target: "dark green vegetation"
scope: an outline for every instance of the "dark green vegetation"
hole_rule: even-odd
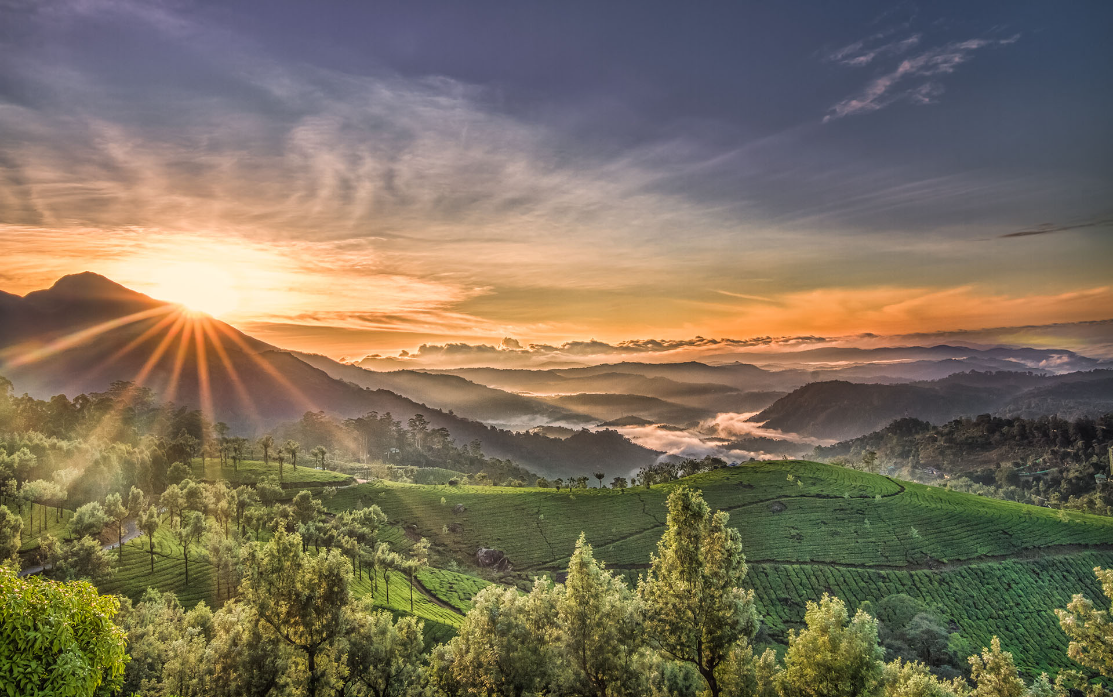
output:
[[[1094,593],[1093,566],[1113,564],[1113,519],[1001,501],[817,463],[776,461],[750,464],[685,478],[681,483],[701,489],[710,506],[731,512],[730,525],[739,531],[770,642],[785,643],[787,629],[801,624],[806,603],[829,591],[856,607],[867,600],[875,603],[892,594],[905,593],[937,607],[972,644],[982,645],[998,634],[1026,673],[1068,667],[1065,638],[1057,631],[1053,608],[1065,606],[1073,592]],[[504,551],[518,573],[555,573],[564,569],[580,531],[585,532],[599,558],[632,579],[645,568],[665,525],[665,498],[679,483],[616,490],[596,488],[567,490],[484,487],[428,487],[384,482],[342,489],[327,505],[336,510],[375,503],[395,524],[410,525],[458,560],[475,564],[475,549],[487,547]]]
[[[814,382],[803,386],[778,400],[751,419],[773,429],[827,439],[849,439],[879,430],[898,418],[911,417],[936,424],[984,413],[1032,418],[1044,414],[1058,414],[1065,418],[1097,417],[1113,409],[1113,370],[1095,370],[1052,376],[1015,372],[957,373],[935,381],[906,384],[862,384],[840,381]]]
[[[895,474],[903,479],[921,479],[945,484],[949,488],[975,492],[1012,500],[1113,515],[1113,441],[1113,413],[1096,418],[1082,418],[1071,421],[1052,416],[1031,419],[984,416],[956,420],[937,427],[914,419],[901,419],[876,432],[849,441],[814,449],[817,459],[862,467],[868,463],[873,470]],[[945,474],[950,481],[940,481]]]

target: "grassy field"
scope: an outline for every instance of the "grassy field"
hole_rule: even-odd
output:
[[[62,509],[60,515],[54,507],[48,507],[45,517],[46,527],[40,531],[40,526],[43,519],[43,508],[38,505],[34,505],[34,521],[32,525],[30,506],[25,504],[22,511],[23,527],[21,534],[21,552],[38,549],[40,538],[43,534],[50,534],[60,539],[68,534],[69,521],[73,516],[73,511],[66,509]],[[15,504],[9,504],[9,509],[15,512]]]
[[[781,642],[788,627],[801,626],[805,602],[830,591],[854,606],[901,591],[935,605],[972,641],[985,642],[996,633],[1026,671],[1068,667],[1064,640],[1051,610],[1064,606],[1075,591],[1100,599],[1092,572],[1094,565],[1113,566],[1113,519],[1072,512],[1068,513],[939,489],[819,463],[773,461],[714,471],[675,483],[623,491],[431,486],[379,482],[343,489],[327,504],[335,510],[377,503],[392,521],[433,540],[438,550],[462,562],[474,564],[478,547],[494,547],[505,552],[518,572],[562,571],[582,530],[600,558],[632,579],[645,568],[663,530],[668,491],[682,483],[702,490],[711,506],[731,512],[731,523],[740,533],[770,637]]]
[[[269,464],[254,460],[247,460],[240,462],[237,468],[221,466],[218,459],[209,458],[203,463],[199,458],[195,458],[192,463],[194,478],[212,481],[223,479],[234,485],[255,483],[269,476],[278,478],[278,464],[273,461]],[[308,486],[343,485],[353,482],[353,478],[346,474],[304,466],[307,462],[294,469],[288,462],[283,467],[283,481],[286,487]]]

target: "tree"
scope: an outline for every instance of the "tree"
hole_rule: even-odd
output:
[[[162,494],[159,501],[162,508],[164,508],[170,519],[171,526],[173,526],[177,517],[179,517],[185,506],[185,500],[181,488],[176,484],[170,484]]]
[[[228,425],[223,422],[218,422],[213,424],[212,429],[216,436],[217,442],[221,444],[220,457],[221,466],[225,465],[225,460],[226,450],[223,446],[225,441],[225,438],[230,430]]]
[[[95,501],[86,504],[78,508],[70,522],[70,527],[72,535],[79,538],[85,536],[98,537],[110,520],[101,504]]]
[[[245,438],[239,437],[234,437],[230,443],[230,452],[233,464],[234,471],[238,471],[238,463],[244,459],[248,442]]]
[[[860,609],[849,622],[845,605],[840,599],[824,594],[819,603],[808,602],[805,616],[806,630],[789,630],[784,670],[775,679],[783,697],[866,697],[879,694],[882,686],[884,652],[878,644],[878,621]]]
[[[861,461],[862,470],[868,472],[875,472],[878,467],[878,456],[876,452],[872,450],[867,450],[863,455]]]
[[[646,633],[652,645],[672,659],[692,664],[704,679],[712,697],[718,697],[721,691],[716,672],[738,643],[748,644],[756,633],[758,620],[754,606],[753,592],[741,589],[747,570],[738,531],[727,527],[729,515],[721,510],[712,515],[700,493],[682,485],[669,495],[666,530],[651,560],[651,567],[637,590],[647,607]]]
[[[14,514],[4,505],[0,505],[0,564],[9,560],[18,560],[18,554],[22,543],[21,534],[24,524],[21,516]]]
[[[142,490],[133,485],[130,490],[127,502],[128,516],[137,519],[147,506],[147,500],[145,495]]]
[[[285,642],[305,655],[308,669],[308,695],[316,697],[320,677],[317,666],[318,655],[340,634],[345,607],[348,603],[351,569],[347,561],[335,550],[326,554],[310,555],[304,553],[298,534],[289,535],[280,527],[264,549],[250,544],[246,551],[245,567],[247,575],[241,587],[243,599],[254,609],[260,619],[275,631]]]
[[[289,439],[284,442],[281,449],[289,456],[292,467],[296,472],[297,462],[297,457],[300,450],[300,444],[296,441]]]
[[[1059,619],[1061,628],[1070,641],[1068,648],[1068,656],[1077,663],[1096,671],[1104,677],[1113,678],[1113,619],[1109,611],[1097,609],[1094,603],[1080,594],[1075,594],[1065,610],[1059,609],[1055,611]],[[1101,585],[1103,593],[1109,601],[1113,601],[1113,569],[1103,569],[1096,566],[1093,571]]]
[[[278,463],[279,485],[284,480],[284,476],[283,467],[285,460],[285,452],[281,449],[276,451],[275,457]]]
[[[932,674],[925,664],[918,662],[904,662],[899,658],[884,666],[883,684],[885,697],[965,697],[970,691],[964,680],[958,678],[948,681],[941,680]],[[1032,697],[1045,697],[1041,695],[1032,695]]]
[[[1019,676],[1011,653],[1002,651],[999,639],[994,635],[989,649],[983,647],[981,655],[975,654],[969,658],[972,679],[977,685],[971,697],[1023,697],[1025,693],[1025,685]]]
[[[324,469],[326,460],[328,456],[328,450],[322,446],[318,445],[311,451],[311,455],[317,463],[319,468]]]
[[[596,472],[592,474],[598,481],[598,488],[602,488],[603,484],[602,483],[603,478],[605,477],[605,473],[600,472]]]
[[[21,485],[19,495],[21,499],[30,502],[30,520],[32,524],[31,531],[33,531],[35,504],[40,503],[40,514],[39,529],[40,533],[46,529],[46,515],[48,508],[48,503],[61,495],[61,487],[54,483],[39,479],[40,480],[26,481]]]
[[[128,516],[129,511],[123,504],[120,494],[116,493],[111,493],[105,500],[104,511],[110,521],[116,524],[118,536],[118,558],[122,558],[123,540],[122,542],[124,522]]]
[[[192,545],[199,541],[206,531],[206,525],[204,515],[195,511],[186,511],[181,514],[179,525],[172,529],[173,536],[181,548],[184,562],[184,576],[185,584],[189,586],[189,557]]]
[[[57,560],[54,564],[54,573],[66,579],[87,578],[95,582],[108,578],[112,573],[112,562],[98,541],[91,537],[86,536],[72,542],[62,544],[57,553]]]
[[[411,558],[405,563],[405,569],[409,576],[410,612],[414,612],[413,593],[416,573],[428,565],[429,559],[430,544],[427,539],[421,538],[419,542],[415,544],[411,550]]]
[[[251,506],[259,502],[259,496],[255,489],[247,485],[243,485],[236,488],[233,493],[235,500],[234,502],[237,528],[239,529],[241,535],[243,534],[244,522],[243,518],[246,510]]]
[[[621,490],[619,491],[626,489],[628,486],[628,480],[624,477],[615,477],[612,482],[611,487],[612,489]]]
[[[113,694],[122,682],[127,655],[124,632],[112,622],[120,606],[116,596],[100,595],[88,582],[58,583],[32,576],[19,578],[13,566],[0,564],[0,625],[0,685],[6,685],[10,692],[28,697],[83,697],[98,694]]]
[[[390,550],[389,546],[385,542],[378,544],[375,550],[373,563],[375,568],[381,570],[383,577],[386,595],[386,603],[389,608],[390,605],[390,576],[392,572],[400,568],[402,564],[402,560],[397,553]]]
[[[275,442],[273,436],[268,434],[259,439],[258,443],[263,452],[265,465],[269,465],[269,458],[271,449],[274,447]]]
[[[152,505],[138,519],[138,528],[148,537],[151,568],[151,573],[154,574],[154,565],[155,547],[154,536],[160,526],[160,518],[157,509]]]
[[[549,682],[553,663],[553,649],[547,640],[556,619],[552,593],[544,581],[538,579],[529,595],[519,595],[518,590],[493,585],[487,586],[475,596],[473,608],[468,612],[454,638],[434,651],[431,675],[433,682],[450,694],[487,695],[518,697],[526,693],[538,692]]]
[[[348,643],[347,660],[350,679],[356,681],[377,697],[409,694],[422,680],[423,624],[412,616],[400,618],[395,622],[390,612],[374,611],[372,599],[364,600],[362,611],[351,612],[344,635]]]
[[[566,582],[554,590],[557,619],[555,645],[566,668],[566,687],[571,693],[604,697],[615,695],[641,695],[647,692],[638,655],[642,644],[641,603],[620,578],[616,577],[594,558],[592,548],[581,533],[568,567]]]

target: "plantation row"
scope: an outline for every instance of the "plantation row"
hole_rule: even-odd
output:
[[[1061,545],[1103,545],[1113,543],[1113,519],[1074,512],[1056,511],[913,484],[898,484],[886,478],[833,466],[810,463],[758,463],[687,478],[685,483],[701,489],[712,506],[731,512],[731,525],[741,531],[746,557],[755,561],[822,562],[885,567],[923,566],[931,563],[1015,555],[1031,549]],[[563,568],[580,532],[586,532],[600,557],[615,566],[646,565],[664,527],[664,499],[672,484],[620,491],[592,489],[565,490],[488,487],[430,487],[380,482],[340,490],[329,505],[334,511],[377,503],[392,521],[415,526],[417,531],[462,560],[471,561],[478,547],[492,547],[504,551],[518,570]]]
[[[852,569],[818,565],[752,564],[746,581],[755,591],[758,606],[771,638],[783,644],[788,628],[802,627],[806,602],[820,599],[825,591],[844,600],[851,609],[869,600],[875,607],[882,598],[903,592],[936,608],[941,616],[957,624],[959,631],[972,647],[986,646],[994,635],[999,637],[1005,649],[1013,652],[1022,671],[1032,677],[1043,671],[1055,672],[1073,667],[1066,655],[1067,641],[1052,610],[1066,605],[1074,592],[1093,598],[1101,598],[1101,589],[1093,573],[1093,567],[1113,565],[1113,552],[1086,552],[1078,554],[1051,556],[1041,559],[969,565],[944,572]]]

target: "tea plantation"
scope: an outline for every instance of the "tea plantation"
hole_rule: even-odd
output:
[[[1101,598],[1091,568],[1113,565],[1113,518],[1046,509],[944,490],[818,463],[773,461],[714,471],[668,484],[624,490],[430,486],[379,482],[340,489],[328,504],[334,510],[373,504],[380,506],[392,522],[430,539],[440,553],[472,566],[479,546],[503,550],[519,575],[562,571],[581,530],[595,547],[596,555],[634,581],[647,564],[664,527],[666,497],[672,488],[683,484],[702,490],[710,506],[730,512],[730,524],[739,530],[750,567],[749,581],[755,589],[771,642],[782,643],[787,629],[801,625],[805,603],[831,591],[854,606],[904,592],[936,607],[973,644],[980,647],[996,633],[1026,673],[1070,667],[1053,609],[1065,606],[1073,593],[1082,592],[1094,600]]]

